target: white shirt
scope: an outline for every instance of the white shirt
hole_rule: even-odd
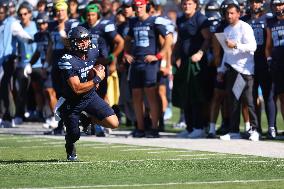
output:
[[[253,30],[250,25],[240,20],[236,24],[232,26],[232,25],[227,26],[224,30],[224,34],[227,38],[228,39],[232,40],[237,43],[237,48],[227,52],[224,52],[224,54],[221,66],[218,68],[218,72],[226,72],[226,68],[225,63],[229,64],[234,69],[238,72],[247,75],[253,75],[254,73],[254,51],[256,50],[257,46]]]

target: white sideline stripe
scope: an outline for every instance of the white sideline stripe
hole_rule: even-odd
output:
[[[155,154],[168,153],[184,153],[193,152],[191,150],[183,151],[172,151],[168,150],[170,151],[154,151],[146,152],[150,154]]]
[[[24,139],[16,140],[17,143],[28,142],[42,141],[48,141],[48,139],[35,139],[37,138],[30,140],[32,139]]]
[[[142,151],[155,150],[164,150],[167,148],[140,148],[136,149],[130,149],[120,150],[123,151]]]
[[[203,157],[205,158],[198,158],[182,159],[178,158],[166,159],[144,159],[122,160],[106,160],[90,162],[76,161],[72,162],[67,161],[61,162],[48,162],[42,163],[44,162],[39,163],[33,162],[20,163],[16,163],[10,164],[12,163],[7,164],[3,163],[4,164],[0,164],[0,167],[5,167],[13,165],[37,165],[41,166],[52,165],[61,165],[80,164],[87,164],[106,163],[117,163],[134,162],[138,162],[157,161],[186,161],[199,160],[203,160],[214,159],[209,157],[207,158]],[[226,159],[240,159],[247,158],[249,157],[226,157]]]
[[[192,154],[178,155],[177,156],[185,157],[189,157],[202,156],[224,156],[229,154],[219,154],[213,153],[215,154],[211,153],[212,154],[208,153],[206,154]]]
[[[161,183],[143,184],[131,184],[111,185],[101,185],[83,186],[70,186],[46,187],[28,188],[31,189],[56,189],[75,188],[99,188],[118,187],[136,187],[155,186],[161,186],[180,185],[198,185],[213,184],[217,184],[236,183],[249,183],[268,182],[277,182],[284,181],[284,179],[270,179],[265,180],[241,180],[223,181],[214,181],[188,182],[184,182],[177,183],[179,182],[173,183],[175,182],[165,183]],[[29,189],[27,188],[17,188],[20,189]]]

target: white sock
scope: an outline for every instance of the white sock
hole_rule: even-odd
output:
[[[216,132],[215,127],[216,129],[216,124],[211,122],[209,125],[209,133],[215,134]]]
[[[250,127],[250,122],[245,122],[245,131],[248,131],[249,130],[251,126]]]

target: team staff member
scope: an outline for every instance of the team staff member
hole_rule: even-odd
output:
[[[91,43],[89,31],[81,25],[70,30],[68,37],[70,43],[71,49],[70,53],[64,55],[58,63],[58,66],[60,70],[60,74],[63,80],[63,88],[62,92],[63,96],[66,100],[63,105],[61,113],[66,129],[66,136],[65,138],[66,142],[65,146],[68,160],[77,160],[77,156],[75,147],[75,143],[80,137],[80,130],[78,124],[81,112],[84,111],[90,116],[93,123],[96,123],[109,128],[117,128],[119,124],[116,116],[114,112],[104,100],[97,95],[96,91],[96,87],[105,76],[104,66],[100,65],[100,67],[93,67],[99,55],[99,52],[97,47]],[[92,68],[96,75],[92,80],[88,81],[88,75]]]
[[[248,105],[251,128],[250,135],[249,139],[253,141],[259,141],[259,135],[257,131],[258,125],[253,99],[253,93],[252,95],[253,87],[254,61],[253,55],[256,48],[256,42],[253,31],[250,25],[240,20],[240,8],[238,4],[233,3],[228,5],[226,9],[226,18],[229,24],[230,25],[225,28],[224,33],[226,37],[226,44],[232,51],[225,52],[223,58],[221,67],[218,68],[217,80],[222,81],[224,78],[224,74],[226,71],[226,86],[229,103],[231,105],[230,109],[230,122],[229,133],[220,137],[220,139],[224,140],[228,140],[236,138],[240,138],[239,130],[240,116],[240,107],[242,99]],[[236,98],[232,90],[235,83],[238,77],[242,77],[245,84],[240,97],[241,98]]]
[[[272,0],[271,3],[271,7],[274,14],[273,18],[267,20],[267,34],[265,54],[267,58],[268,65],[272,71],[273,80],[275,81],[276,96],[277,94],[280,101],[282,117],[284,118],[284,71],[284,62],[283,64],[284,56],[284,1],[282,0]]]
[[[262,0],[250,0],[249,2],[250,8],[250,12],[241,19],[250,24],[253,29],[257,45],[257,48],[254,54],[255,66],[254,89],[254,97],[255,105],[257,105],[258,91],[258,87],[260,86],[262,91],[265,105],[265,109],[268,123],[268,137],[272,138],[276,138],[276,132],[275,128],[276,122],[276,104],[274,98],[275,97],[274,90],[274,83],[272,82],[272,78],[270,70],[267,63],[265,55],[266,33],[267,23],[266,21],[268,17],[267,14],[265,14]],[[259,126],[260,128],[261,117],[261,113],[258,117]]]
[[[158,93],[156,87],[159,62],[166,54],[171,44],[171,38],[170,33],[167,29],[162,18],[150,16],[148,12],[150,8],[147,0],[134,0],[133,5],[137,16],[129,20],[129,31],[126,37],[126,46],[124,55],[127,62],[131,64],[130,75],[130,83],[132,90],[133,103],[137,122],[137,130],[134,134],[134,137],[145,137],[144,118],[144,113],[143,92],[145,92],[149,105],[152,124],[152,132],[149,133],[148,137],[159,137],[158,130],[158,122],[160,113],[158,99]],[[162,35],[165,40],[163,45],[160,51],[158,51],[158,35]],[[134,42],[131,52],[130,50],[131,42],[132,38]],[[133,51],[133,54],[128,54]]]
[[[4,72],[1,81],[0,86],[0,100],[4,105],[4,111],[1,107],[2,114],[0,120],[3,118],[3,123],[4,127],[8,127],[12,126],[12,119],[15,115],[15,108],[14,99],[12,93],[12,87],[11,85],[12,81],[12,77],[15,70],[15,63],[17,47],[16,38],[22,41],[28,42],[32,40],[31,36],[25,32],[23,28],[19,22],[13,16],[9,16],[8,6],[0,3],[0,63],[0,67],[2,67]]]
[[[211,35],[209,29],[209,23],[207,17],[205,16],[198,10],[199,4],[199,0],[182,0],[183,15],[177,19],[178,39],[174,49],[174,54],[176,57],[177,62],[180,62],[180,66],[175,76],[177,79],[178,72],[185,69],[189,72],[187,76],[182,76],[181,80],[185,81],[184,86],[185,88],[181,87],[182,95],[187,94],[185,99],[183,98],[181,103],[184,109],[187,127],[186,130],[178,135],[180,137],[199,138],[205,136],[204,128],[208,122],[208,110],[210,94],[212,93],[208,84],[212,81],[209,76],[206,52],[209,46]],[[212,85],[212,92],[213,90],[213,83]]]

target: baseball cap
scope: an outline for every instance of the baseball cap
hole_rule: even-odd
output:
[[[148,2],[147,0],[134,0],[133,3],[134,6],[146,5]]]

